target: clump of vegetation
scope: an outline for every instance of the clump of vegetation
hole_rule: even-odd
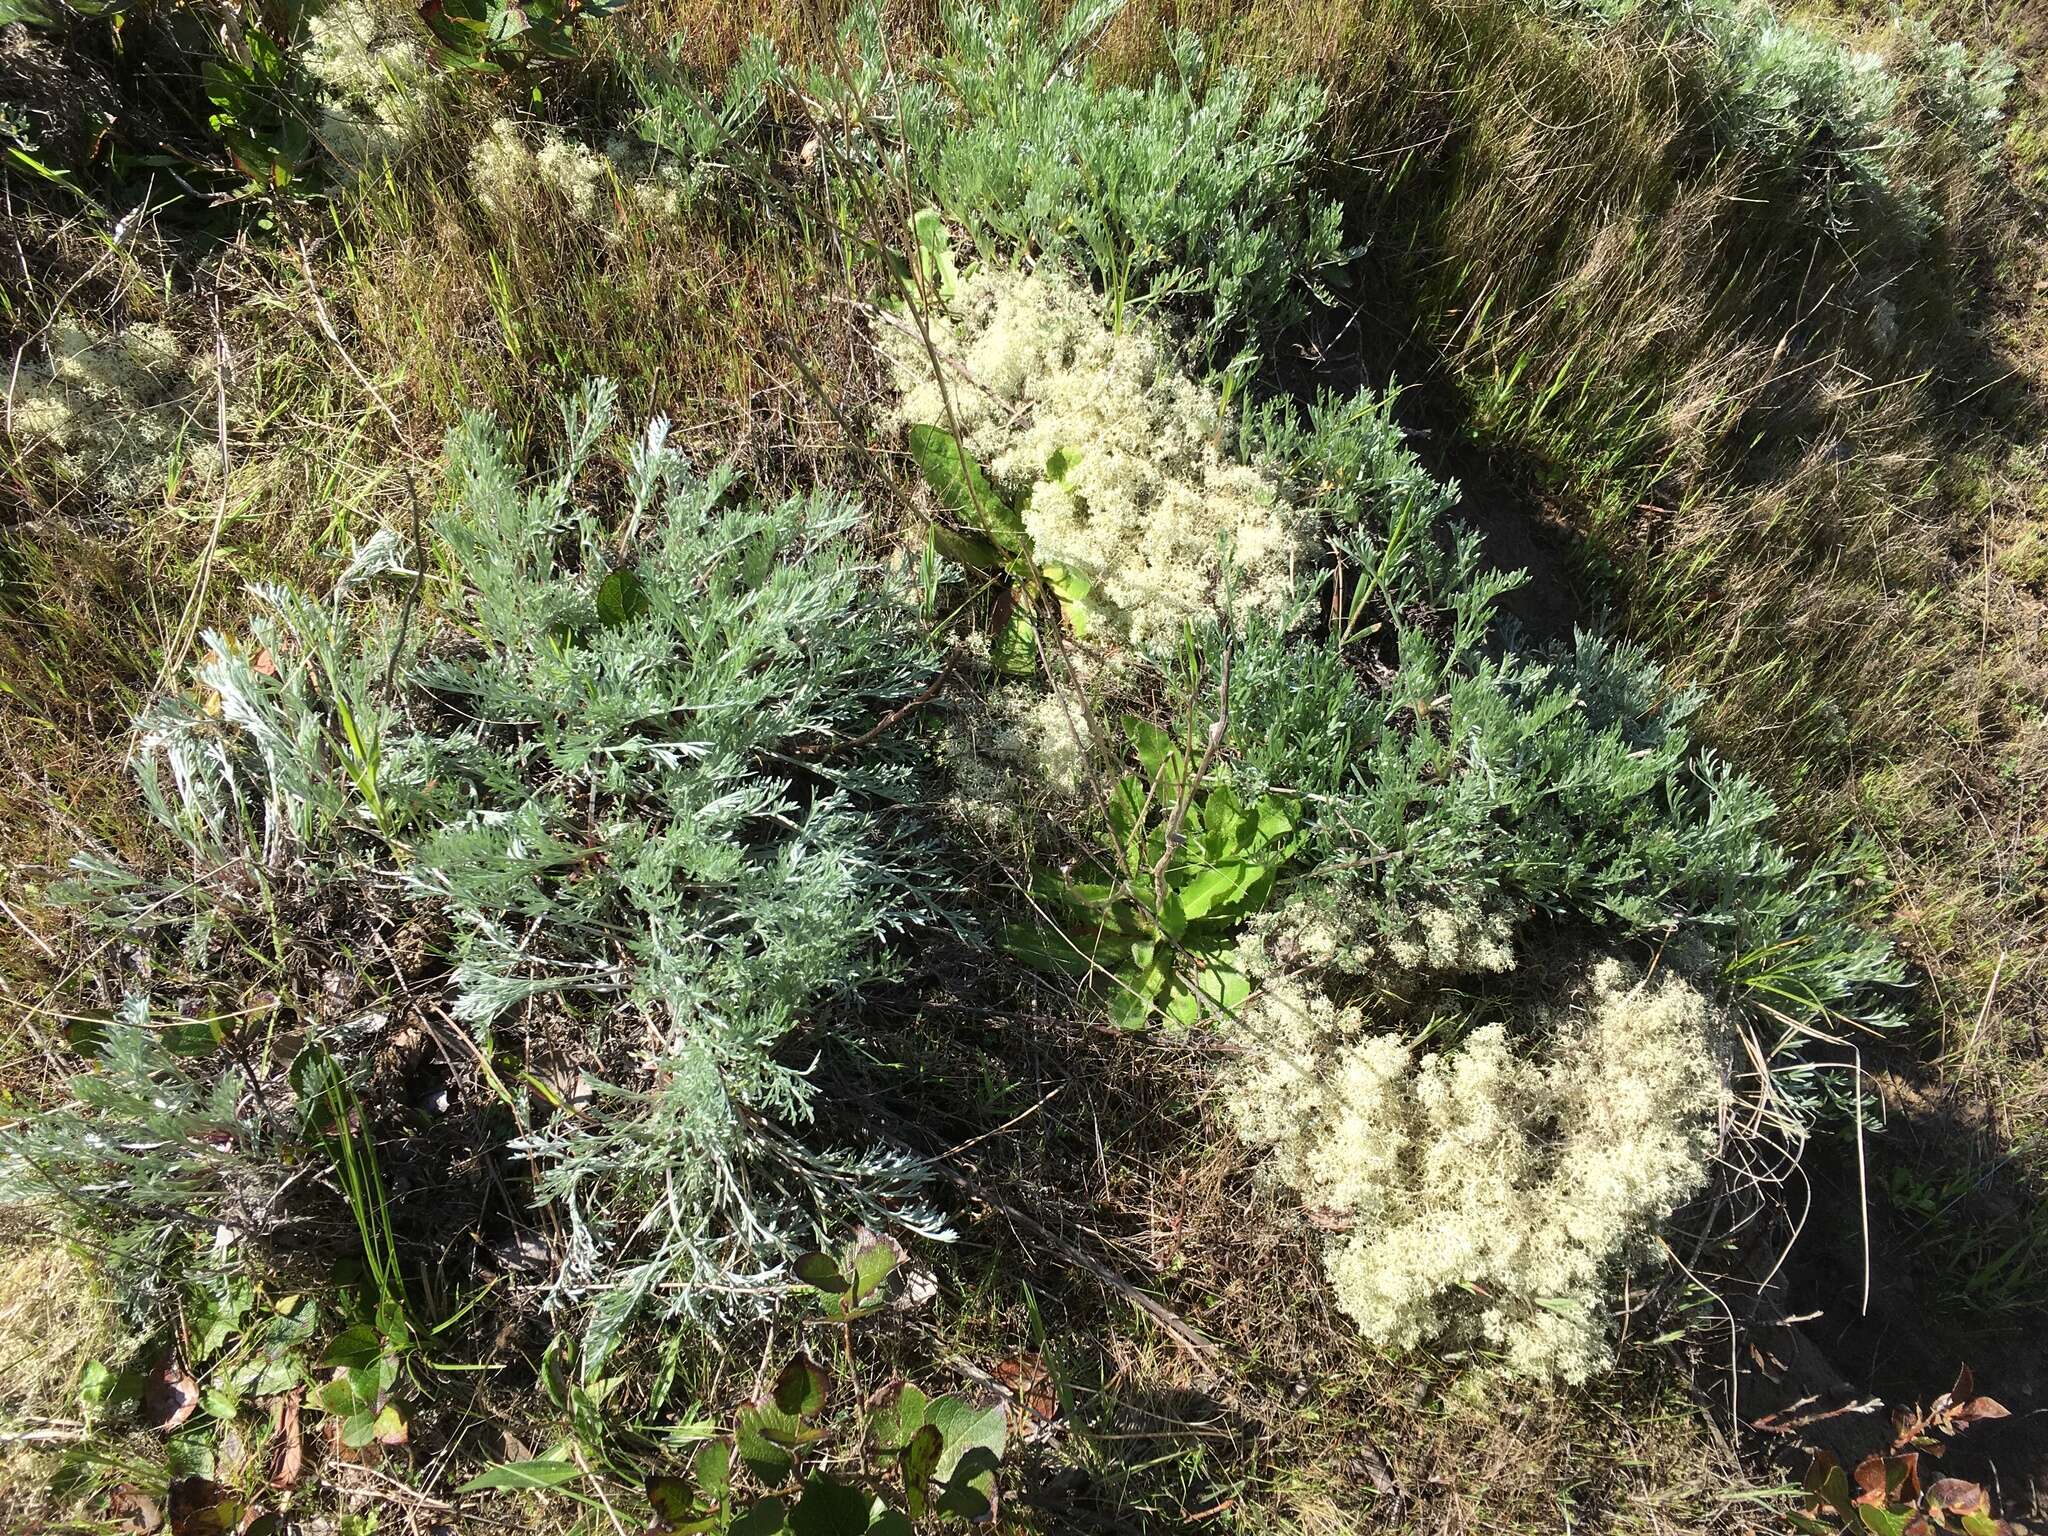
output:
[[[701,1425],[664,1443],[615,1423],[606,1406],[622,1379],[577,1374],[575,1347],[558,1336],[541,1363],[541,1387],[567,1433],[542,1456],[494,1465],[456,1491],[561,1490],[607,1507],[645,1503],[654,1532],[719,1531],[897,1536],[915,1529],[959,1529],[1000,1512],[998,1476],[1008,1439],[1009,1405],[1004,1399],[969,1401],[896,1379],[865,1400],[848,1392],[843,1378],[855,1370],[851,1325],[907,1298],[894,1279],[901,1257],[891,1242],[863,1233],[836,1255],[813,1251],[800,1257],[795,1268],[819,1304],[807,1346],[789,1357],[762,1393],[739,1409],[729,1435]],[[661,1470],[686,1460],[686,1471]]]
[[[1232,337],[1280,334],[1306,314],[1320,275],[1343,257],[1341,208],[1311,189],[1311,128],[1326,107],[1323,91],[1304,79],[1260,91],[1245,70],[1212,64],[1193,32],[1175,33],[1172,66],[1140,91],[1090,79],[1084,45],[1112,12],[1106,5],[1076,5],[1055,28],[1044,25],[1036,3],[954,7],[945,51],[936,61],[937,89],[905,93],[901,104],[903,148],[910,172],[944,212],[970,233],[985,256],[1055,254],[1085,266],[1100,283],[1112,321],[1120,330],[1127,310],[1161,309],[1190,318],[1196,347],[1218,357]]]
[[[1950,165],[1978,174],[1993,161],[2004,132],[2004,100],[2016,73],[2010,61],[1998,55],[1974,59],[1960,43],[1939,44],[1925,22],[1895,14],[1881,48],[1856,48],[1828,30],[1782,17],[1765,0],[1714,0],[1707,4],[1636,0],[1568,0],[1544,8],[1610,26],[1626,22],[1661,29],[1665,37],[1703,53],[1710,96],[1726,145],[1768,176],[1801,189],[1839,234],[1863,220],[1902,217],[1921,232],[1931,229],[1937,215],[1928,201],[1929,178]]]
[[[585,1353],[594,1370],[635,1311],[725,1316],[761,1305],[822,1223],[905,1191],[914,1160],[881,1144],[835,1149],[803,1138],[819,1087],[790,1049],[868,981],[887,973],[890,936],[936,915],[945,890],[902,803],[914,787],[915,753],[873,723],[925,687],[935,660],[899,607],[870,602],[874,578],[843,538],[857,510],[823,495],[757,508],[685,468],[652,427],[627,468],[619,543],[576,496],[587,457],[609,424],[609,392],[593,387],[567,410],[568,460],[538,485],[523,485],[496,430],[473,419],[450,442],[455,503],[432,548],[456,642],[400,604],[371,602],[363,588],[399,560],[393,540],[373,540],[325,600],[272,588],[246,640],[209,634],[210,659],[141,720],[141,788],[176,852],[158,871],[82,856],[73,893],[88,920],[140,949],[141,972],[105,984],[129,997],[78,1085],[80,1116],[33,1118],[7,1133],[11,1188],[107,1226],[112,1205],[157,1234],[140,1260],[163,1260],[191,1212],[260,1237],[286,1217],[305,1052],[326,1053],[357,1082],[390,1043],[393,1008],[370,1008],[378,965],[397,965],[404,1010],[461,1028],[469,1068],[444,1092],[507,1122],[562,1230],[547,1295],[595,1314]],[[224,1017],[210,1005],[250,956],[267,956],[285,996]],[[146,1025],[146,994],[167,1011],[212,1014],[191,1057],[173,1055]]]
[[[1119,341],[1111,315],[1082,308],[1048,328],[1041,280],[971,277],[947,313],[988,311],[964,343],[943,317],[885,332],[912,431],[950,424],[931,471],[935,483],[977,477],[951,507],[1014,506],[1030,564],[1052,564],[1121,599],[1110,611],[1174,701],[1170,727],[1131,717],[1118,732],[1072,727],[1077,747],[1124,737],[1138,768],[1115,779],[1073,856],[1035,872],[1031,892],[1048,920],[1011,930],[1011,948],[1036,963],[1100,981],[1118,1024],[1217,1022],[1252,1056],[1235,1101],[1239,1130],[1275,1150],[1279,1175],[1356,1232],[1328,1260],[1340,1303],[1372,1338],[1406,1350],[1439,1336],[1489,1341],[1517,1372],[1582,1381],[1609,1362],[1607,1301],[1662,1220],[1704,1185],[1729,1029],[1700,990],[1674,980],[1642,993],[1618,961],[1592,970],[1584,1026],[1476,1030],[1457,1049],[1421,1057],[1272,965],[1262,910],[1292,883],[1314,921],[1278,942],[1389,984],[1401,970],[1513,969],[1516,921],[1538,911],[1665,947],[1681,938],[1751,1007],[1783,1018],[1786,1038],[1850,1008],[1874,1018],[1900,977],[1888,946],[1859,926],[1855,895],[1824,870],[1801,878],[1768,830],[1774,807],[1757,785],[1716,765],[1683,730],[1692,701],[1670,698],[1641,656],[1590,635],[1548,653],[1504,646],[1493,605],[1517,578],[1482,571],[1476,541],[1451,518],[1455,492],[1422,475],[1372,395],[1245,413],[1243,438],[1175,430],[1119,401],[1120,356],[1094,376],[1074,366]],[[1265,502],[1295,520],[1288,567],[1239,586],[1224,559],[1245,526],[1228,497],[1173,493],[1173,469],[1190,444],[1218,463],[1226,446],[1264,453]],[[1151,617],[1129,594],[1158,551],[1215,541],[1220,564],[1177,588],[1204,594]],[[1067,525],[1097,534],[1090,465],[1131,507],[1083,554]],[[1336,572],[1305,570],[1318,524],[1338,552]],[[1445,1300],[1466,1286],[1491,1299],[1474,1317]],[[1156,352],[1135,373],[1156,379]]]
[[[1331,1237],[1325,1261],[1339,1304],[1371,1339],[1394,1349],[1484,1343],[1515,1373],[1581,1382],[1612,1365],[1610,1310],[1620,1277],[1652,1251],[1656,1226],[1705,1184],[1722,1095],[1721,1024],[1703,993],[1670,973],[1651,983],[1612,958],[1591,965],[1581,997],[1529,1029],[1485,1023],[1426,1053],[1324,993],[1325,975],[1250,967],[1257,988],[1237,1021],[1250,1055],[1226,1090],[1231,1118],[1246,1140],[1271,1149],[1273,1173],[1300,1191]],[[1284,930],[1263,935],[1261,959],[1295,940]]]
[[[236,474],[207,516],[169,500],[146,549],[190,553],[197,577],[168,636],[153,588],[178,560],[132,559],[133,770],[78,813],[20,744],[85,732],[30,716],[37,631],[26,540],[5,543],[0,748],[10,804],[46,789],[69,881],[0,900],[0,989],[28,1000],[0,1104],[0,1199],[85,1250],[134,1330],[0,1409],[68,1437],[54,1502],[176,1532],[355,1517],[406,1486],[471,1515],[666,1531],[900,1532],[952,1523],[1316,1525],[1324,1510],[1419,1527],[1464,1522],[1468,1441],[1572,1475],[1471,1486],[1504,1528],[1651,1507],[1662,1524],[1725,1524],[1734,1454],[1684,1414],[1639,1422],[1686,1392],[1692,1301],[1770,1263],[1773,1158],[1845,1126],[1806,1048],[1897,1021],[1904,973],[1873,920],[1891,896],[1883,860],[1828,816],[1786,831],[1758,770],[1797,783],[1810,743],[1724,733],[1743,645],[1822,656],[1742,609],[1719,666],[1663,669],[1498,536],[1527,492],[1599,532],[1759,505],[1798,460],[1769,533],[1812,530],[1918,472],[1911,454],[1858,458],[1946,384],[1899,383],[1958,312],[1941,295],[1998,119],[1999,70],[1898,26],[1882,63],[1756,7],[1445,7],[1436,0],[1281,0],[1221,19],[1139,5],[817,16],[635,13],[588,47],[600,5],[448,0],[414,16],[345,0],[310,15],[118,8],[104,38],[174,35],[215,96],[206,132],[136,120],[54,177],[4,140],[46,200],[160,171],[239,236],[136,283],[123,225],[36,214],[20,265],[75,261],[10,315],[94,315],[81,349],[30,336],[8,404],[27,420],[169,411],[94,381],[127,339],[218,330],[262,415],[232,428]],[[1910,1435],[1994,1415],[1960,1385],[1883,1456],[1811,1481],[1808,1521],[1996,1529],[1972,1486],[1918,1487]],[[43,433],[7,469],[61,519],[85,438]],[[242,490],[316,485],[289,541]],[[1722,544],[1674,538],[1658,557],[1720,581]],[[611,374],[654,424],[621,440],[609,386],[554,387]],[[74,540],[121,538],[133,511],[104,496]],[[1507,616],[1536,585],[1560,616],[1533,636]],[[1671,593],[1620,559],[1623,608]],[[439,491],[412,475],[451,422]],[[320,361],[257,346],[299,324]],[[1690,1291],[1655,1265],[1682,1230]]]
[[[179,338],[161,324],[139,321],[109,335],[68,317],[52,326],[42,356],[25,354],[10,379],[4,401],[9,437],[23,452],[45,458],[51,478],[67,490],[119,502],[133,501],[181,474],[220,474],[219,454],[212,440],[216,405],[216,360],[209,354],[190,354]]]
[[[1448,516],[1455,489],[1431,484],[1407,450],[1387,439],[1383,410],[1366,399],[1325,399],[1299,415],[1269,412],[1251,436],[1301,484],[1323,486],[1338,527],[1339,571],[1305,593],[1337,616],[1320,634],[1254,618],[1235,636],[1210,631],[1206,651],[1233,656],[1229,699],[1212,682],[1198,712],[1228,706],[1239,783],[1297,794],[1316,809],[1309,828],[1312,851],[1388,936],[1405,932],[1422,912],[1575,915],[1634,938],[1692,934],[1757,1005],[1817,1019],[1844,1014],[1882,1023],[1902,974],[1888,944],[1863,923],[1878,877],[1867,851],[1851,846],[1833,860],[1803,869],[1772,832],[1772,797],[1696,743],[1688,727],[1699,696],[1671,690],[1640,650],[1582,631],[1570,645],[1516,649],[1501,645],[1499,600],[1523,578],[1484,568],[1475,536]]]
[[[1026,557],[1042,569],[1055,567],[1070,604],[1148,652],[1171,650],[1187,626],[1226,599],[1241,612],[1275,614],[1286,606],[1307,553],[1310,520],[1270,478],[1224,452],[1226,430],[1220,400],[1173,365],[1167,340],[1155,325],[1133,319],[1119,328],[1087,291],[1051,269],[1025,274],[984,266],[962,282],[955,297],[917,329],[885,324],[880,336],[902,393],[902,420],[953,434],[985,473],[1027,540]]]
[[[344,169],[366,170],[417,143],[427,121],[425,95],[435,87],[424,49],[414,35],[364,0],[339,0],[310,16],[302,57],[305,70],[319,85],[323,100],[314,130],[315,139]]]

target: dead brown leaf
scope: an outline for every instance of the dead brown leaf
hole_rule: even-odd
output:
[[[1961,1514],[1989,1512],[1987,1495],[1981,1485],[1959,1478],[1941,1478],[1927,1489],[1927,1500],[1946,1511]]]
[[[270,1481],[274,1488],[287,1491],[296,1485],[302,1473],[304,1458],[301,1416],[303,1388],[297,1388],[277,1400],[277,1420],[273,1442]]]
[[[113,1490],[108,1499],[108,1513],[111,1518],[141,1536],[148,1536],[161,1528],[164,1522],[163,1512],[156,1500],[142,1490],[131,1485],[124,1485]]]
[[[207,1477],[190,1477],[171,1483],[168,1490],[168,1516],[171,1536],[231,1536],[244,1526],[246,1512],[242,1503],[218,1483]]]
[[[198,1382],[172,1357],[167,1357],[145,1378],[141,1399],[142,1419],[147,1426],[167,1433],[180,1427],[192,1417],[200,1401]]]
[[[2010,1411],[1994,1398],[1979,1395],[1963,1402],[1954,1409],[1951,1416],[1959,1426],[1966,1425],[1982,1420],[2010,1417]]]
[[[1055,1423],[1059,1415],[1059,1406],[1053,1382],[1041,1356],[1035,1353],[1022,1353],[999,1360],[992,1374],[1021,1411],[1020,1433],[1025,1440],[1037,1438]]]

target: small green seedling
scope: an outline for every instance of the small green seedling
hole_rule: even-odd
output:
[[[794,1264],[796,1276],[815,1291],[828,1317],[841,1322],[868,1315],[881,1307],[880,1290],[901,1261],[899,1250],[884,1238],[864,1236],[855,1239],[838,1260],[817,1252],[802,1255]]]
[[[1107,840],[1094,866],[1077,877],[1042,870],[1033,877],[1033,893],[1055,914],[1052,924],[1013,926],[1008,947],[1030,963],[1083,977],[1111,977],[1111,1018],[1126,1028],[1141,1028],[1160,1014],[1179,1026],[1193,1026],[1208,1009],[1234,1010],[1249,997],[1250,981],[1234,964],[1235,937],[1244,920],[1264,907],[1277,876],[1303,844],[1300,803],[1270,794],[1247,806],[1227,783],[1200,784],[1195,755],[1152,722],[1129,716],[1124,725],[1141,768],[1118,781],[1105,812]]]

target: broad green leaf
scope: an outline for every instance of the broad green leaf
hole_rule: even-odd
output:
[[[1005,951],[1020,961],[1035,968],[1081,978],[1089,974],[1088,958],[1070,937],[1057,927],[1040,924],[1009,924],[1003,930],[1002,941]]]
[[[1817,1491],[1824,1500],[1846,1518],[1853,1518],[1855,1495],[1845,1470],[1837,1463],[1830,1462],[1817,1486]]]
[[[741,1411],[736,1428],[737,1451],[741,1460],[759,1481],[771,1486],[783,1483],[794,1469],[793,1449],[816,1436],[808,1433],[794,1415],[784,1414],[773,1402],[752,1403]]]
[[[1186,931],[1190,920],[1176,891],[1169,890],[1166,900],[1157,913],[1159,930],[1170,939],[1179,940]]]
[[[611,572],[599,588],[595,603],[598,619],[606,628],[619,628],[646,615],[651,605],[644,587],[636,573],[629,568],[622,567]]]
[[[993,1489],[994,1471],[1008,1441],[1006,1411],[1000,1402],[982,1409],[948,1396],[931,1403],[928,1419],[940,1429],[946,1442],[934,1475],[948,1486],[948,1492],[972,1490],[985,1494]]]
[[[563,1333],[554,1336],[543,1355],[539,1374],[543,1388],[551,1403],[565,1412],[569,1409],[577,1344],[571,1335]]]
[[[704,1499],[712,1504],[723,1504],[730,1492],[732,1448],[724,1439],[705,1442],[698,1450],[692,1462],[692,1475]]]
[[[894,1270],[899,1262],[897,1253],[890,1244],[877,1240],[863,1245],[852,1257],[850,1268],[853,1279],[853,1298],[856,1303],[863,1302],[872,1296]]]
[[[944,1433],[937,1424],[927,1423],[916,1430],[899,1454],[898,1461],[904,1485],[905,1503],[908,1514],[914,1519],[924,1518],[928,1504],[930,1484],[935,1477],[944,1447]]]
[[[1233,790],[1226,784],[1218,783],[1209,788],[1202,802],[1199,819],[1202,830],[1214,841],[1216,857],[1221,858],[1249,850],[1256,836],[1258,823],[1256,815],[1242,806]]]
[[[60,18],[55,8],[39,0],[0,0],[0,26],[21,22],[33,27],[54,28],[58,26]]]
[[[1014,677],[1029,677],[1036,674],[1039,662],[1036,627],[1021,606],[1012,606],[1002,626],[991,640],[990,658],[995,668],[1002,675]]]
[[[1030,541],[1019,512],[1000,496],[981,469],[947,430],[921,422],[908,428],[908,450],[946,511],[984,532],[1001,550],[1012,555],[1029,555]]]
[[[1298,801],[1267,795],[1261,797],[1256,808],[1259,836],[1267,842],[1277,842],[1287,839],[1298,829],[1301,819],[1301,808]]]
[[[795,1262],[793,1268],[798,1278],[815,1289],[828,1294],[839,1294],[849,1289],[849,1280],[840,1270],[835,1260],[822,1253],[813,1252],[802,1255]]]
[[[525,8],[514,0],[493,0],[487,13],[487,35],[493,44],[506,44],[530,29],[530,23]]]
[[[727,1536],[778,1536],[787,1530],[787,1505],[781,1497],[767,1497],[756,1502],[733,1521]]]
[[[1069,625],[1077,637],[1087,638],[1089,626],[1087,603],[1093,591],[1093,582],[1060,564],[1047,564],[1040,569],[1047,587],[1058,600]]]
[[[934,547],[941,556],[966,569],[983,572],[993,572],[1004,564],[1004,553],[991,541],[982,535],[962,532],[935,522],[929,526]]]
[[[1119,889],[1107,883],[1098,881],[1068,881],[1053,875],[1042,888],[1035,882],[1034,893],[1045,899],[1056,900],[1094,919],[1104,916],[1122,898]]]
[[[1127,984],[1120,977],[1111,990],[1109,1001],[1109,1020],[1115,1027],[1129,1031],[1138,1031],[1149,1027],[1153,1013],[1152,999],[1146,994]]]
[[[1864,1528],[1874,1536],[1902,1536],[1906,1529],[1907,1512],[1899,1512],[1874,1504],[1857,1505],[1858,1517]]]
[[[572,1462],[552,1460],[528,1460],[497,1464],[454,1490],[458,1494],[488,1491],[545,1489],[559,1487],[581,1476],[581,1469]]]
[[[1124,725],[1134,751],[1150,780],[1157,785],[1156,801],[1169,805],[1177,798],[1188,769],[1187,754],[1170,734],[1155,723],[1133,714],[1125,716]]]
[[[676,1536],[706,1528],[704,1513],[698,1505],[696,1491],[688,1479],[669,1475],[659,1475],[646,1478],[644,1490],[653,1517],[648,1536]]]
[[[1194,975],[1195,986],[1198,992],[1223,1010],[1234,1012],[1249,999],[1251,988],[1250,980],[1244,973],[1231,966],[1219,964],[1207,964],[1196,969]]]
[[[939,211],[928,207],[915,212],[910,220],[914,246],[924,279],[936,292],[941,301],[950,303],[957,291],[957,274],[952,255],[950,234]]]
[[[374,1365],[383,1353],[383,1341],[373,1328],[363,1323],[348,1328],[330,1343],[319,1359],[320,1366],[364,1369]]]
[[[984,1449],[974,1449],[962,1462],[945,1484],[934,1506],[939,1514],[969,1521],[984,1521],[993,1511],[995,1483],[1000,1463],[997,1457]]]
[[[99,1360],[90,1360],[82,1371],[79,1384],[80,1402],[88,1417],[101,1413],[114,1413],[133,1406],[141,1396],[142,1380],[135,1372],[117,1373]]]
[[[819,1472],[807,1479],[798,1502],[787,1518],[791,1536],[864,1536],[881,1507],[871,1495]]]
[[[1227,907],[1256,878],[1258,871],[1240,863],[1228,863],[1204,870],[1196,874],[1175,892],[1181,911],[1188,921],[1198,921],[1206,917],[1220,905]]]
[[[403,1445],[408,1437],[408,1426],[402,1411],[396,1403],[387,1402],[375,1416],[372,1428],[373,1438],[385,1445]]]
[[[927,1421],[928,1399],[921,1389],[908,1382],[898,1381],[886,1388],[867,1419],[867,1434],[870,1442],[878,1451],[891,1452],[900,1450]]]
[[[780,1412],[797,1419],[810,1419],[822,1411],[827,1400],[828,1382],[825,1369],[805,1355],[799,1353],[786,1364],[776,1379],[772,1394],[775,1406]]]

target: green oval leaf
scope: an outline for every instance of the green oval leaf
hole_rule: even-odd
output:
[[[611,572],[600,587],[596,599],[596,609],[599,620],[606,628],[617,628],[643,617],[650,609],[651,605],[643,585],[637,575],[630,569],[622,567]]]

